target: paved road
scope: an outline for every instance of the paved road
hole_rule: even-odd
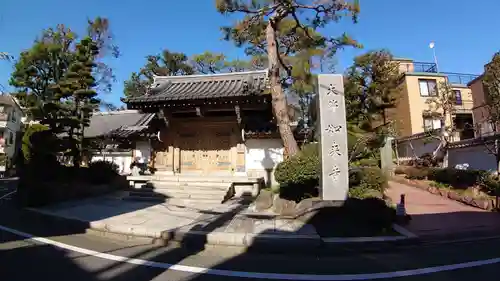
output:
[[[158,280],[250,280],[242,277],[273,277],[290,280],[319,278],[314,276],[280,275],[272,275],[273,273],[286,274],[305,274],[310,275],[329,274],[330,280],[372,280],[376,275],[359,275],[339,277],[339,274],[364,274],[389,272],[385,277],[396,277],[400,273],[389,273],[409,269],[405,274],[414,276],[394,278],[391,280],[454,280],[486,280],[500,273],[500,263],[421,275],[412,270],[495,258],[499,257],[500,239],[493,239],[480,242],[438,245],[414,246],[383,253],[357,253],[333,252],[327,256],[246,253],[229,248],[217,248],[205,249],[198,247],[187,248],[176,245],[161,246],[101,237],[84,233],[81,225],[69,225],[15,209],[3,203],[0,208],[0,280],[35,280],[43,277],[52,280],[110,280],[114,281],[129,280],[137,281]],[[23,233],[13,234],[12,228],[49,240],[27,240]],[[210,271],[204,274],[197,274],[207,269],[220,271]],[[175,270],[169,269],[168,264],[175,264]],[[247,272],[257,272],[265,274],[257,275]],[[146,260],[155,262],[144,265]]]
[[[490,212],[477,208],[465,205],[455,201],[428,192],[418,188],[395,182],[390,182],[390,188],[386,191],[386,195],[390,197],[393,202],[399,202],[400,194],[406,194],[406,212],[412,216],[412,220],[406,228],[412,232],[420,236],[453,236],[468,235],[472,232],[493,232],[500,233],[500,213]]]

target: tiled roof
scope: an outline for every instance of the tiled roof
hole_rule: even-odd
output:
[[[135,110],[126,110],[122,111],[98,113],[95,113],[91,118],[89,127],[85,128],[84,136],[90,138],[97,137],[127,137],[133,134],[142,132],[146,130],[151,120],[154,118],[155,114],[148,114],[139,112]]]
[[[267,76],[267,70],[261,70],[259,71],[239,72],[219,74],[207,75],[169,76],[156,77],[151,90],[145,95],[123,100],[127,103],[157,102],[168,101],[178,101],[219,98],[244,96],[262,94],[266,88],[267,84],[266,78]]]

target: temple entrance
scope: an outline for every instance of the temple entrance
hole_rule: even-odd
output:
[[[233,148],[236,147],[237,139],[235,134],[237,130],[234,122],[229,123],[225,122],[202,122],[203,119],[199,121],[187,122],[182,122],[177,128],[177,138],[174,142],[178,144],[179,150],[179,173],[228,174],[234,172],[235,162],[233,155]]]

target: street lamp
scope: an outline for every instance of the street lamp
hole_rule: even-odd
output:
[[[435,49],[435,42],[431,42],[429,45],[429,48],[433,50],[433,54],[434,60],[436,67],[436,72],[439,72],[438,63],[436,54]]]

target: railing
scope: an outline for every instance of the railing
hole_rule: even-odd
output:
[[[452,84],[457,84],[466,85],[471,81],[480,76],[478,75],[471,74],[453,73],[447,72],[443,72],[443,74],[447,75],[448,79],[448,82]]]
[[[449,83],[454,84],[458,84],[465,85],[479,76],[479,75],[459,73],[445,72],[438,72],[438,69],[436,63],[420,62],[413,62],[409,63],[400,63],[400,71],[405,72],[413,72],[436,73],[445,74],[448,78]]]
[[[419,62],[413,62],[413,72],[424,72],[433,73],[437,73],[437,66],[435,63]]]

